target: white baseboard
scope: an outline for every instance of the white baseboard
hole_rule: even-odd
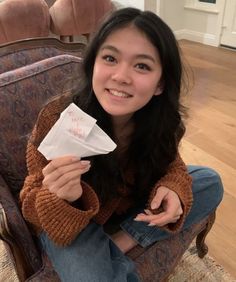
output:
[[[219,44],[215,35],[213,34],[212,34],[203,33],[199,32],[185,29],[181,29],[183,30],[178,30],[173,32],[178,40],[184,39],[201,43],[208,45],[214,46],[218,46]]]

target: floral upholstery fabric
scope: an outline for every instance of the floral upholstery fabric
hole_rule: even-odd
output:
[[[48,39],[42,39],[38,40],[36,39],[32,40],[28,40],[26,43],[23,41],[7,45],[0,46],[0,74],[2,73],[35,63],[44,59],[49,58],[60,55],[65,54],[64,48],[59,48],[58,40],[54,38]],[[76,43],[76,47],[66,50],[66,54],[73,55],[77,57],[82,57],[83,52],[85,45],[81,43]]]
[[[68,90],[72,89],[79,79],[79,73],[81,62],[81,58],[69,55],[59,55],[54,57],[48,58],[20,68],[0,74],[0,134],[1,138],[0,147],[0,173],[6,182],[11,188],[14,194],[18,193],[22,186],[23,181],[26,174],[25,155],[27,140],[36,121],[38,113],[45,103],[55,95],[59,95]]]
[[[127,255],[134,260],[140,276],[144,282],[165,281],[170,274],[170,270],[174,268],[178,263],[184,253],[188,248],[193,239],[204,229],[208,221],[208,217],[198,223],[193,225],[189,228],[179,233],[174,235],[167,239],[161,241],[153,245],[147,249],[142,248],[138,246],[130,251]]]

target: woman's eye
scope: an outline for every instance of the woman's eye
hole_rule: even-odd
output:
[[[136,65],[136,69],[137,68],[141,70],[147,70],[148,71],[152,69],[148,66],[149,65],[142,63],[140,63]]]
[[[110,55],[106,55],[102,57],[104,61],[105,60],[107,62],[115,62],[115,58],[112,56]]]

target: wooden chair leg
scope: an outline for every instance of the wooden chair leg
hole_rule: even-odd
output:
[[[89,42],[90,34],[88,32],[87,34],[83,34],[83,35],[86,39],[87,43]]]
[[[201,259],[202,258],[208,253],[208,248],[205,242],[205,239],[207,235],[211,229],[215,221],[216,214],[215,211],[209,216],[209,219],[206,226],[197,236],[196,240],[196,244],[198,255]]]
[[[66,43],[67,42],[71,39],[70,38],[69,36],[60,35],[60,39],[61,41]]]
[[[74,42],[74,38],[71,34],[69,37],[69,42],[71,42],[69,43]]]

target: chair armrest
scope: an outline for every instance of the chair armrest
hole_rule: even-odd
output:
[[[207,234],[210,230],[213,224],[215,216],[215,210],[212,213],[190,227],[176,234],[174,234],[168,238],[157,242],[151,246],[147,248],[143,248],[139,245],[130,250],[126,255],[131,258],[135,262],[136,266],[141,278],[145,281],[166,281],[167,278],[174,269],[177,264],[184,253],[188,248],[192,241],[197,237],[197,247],[199,256],[202,257],[207,253],[207,247],[204,242],[205,238]]]
[[[31,275],[37,271],[41,266],[41,261],[40,256],[37,251],[32,237],[26,224],[22,216],[16,201],[11,193],[9,188],[4,180],[0,174],[0,235],[1,239],[7,242],[11,249],[15,260],[18,274],[18,276],[23,278]]]
[[[61,281],[54,269],[49,259],[45,253],[43,253],[42,256],[43,263],[41,269],[33,275],[26,280],[25,282],[42,282],[40,281],[47,282],[59,282]]]

